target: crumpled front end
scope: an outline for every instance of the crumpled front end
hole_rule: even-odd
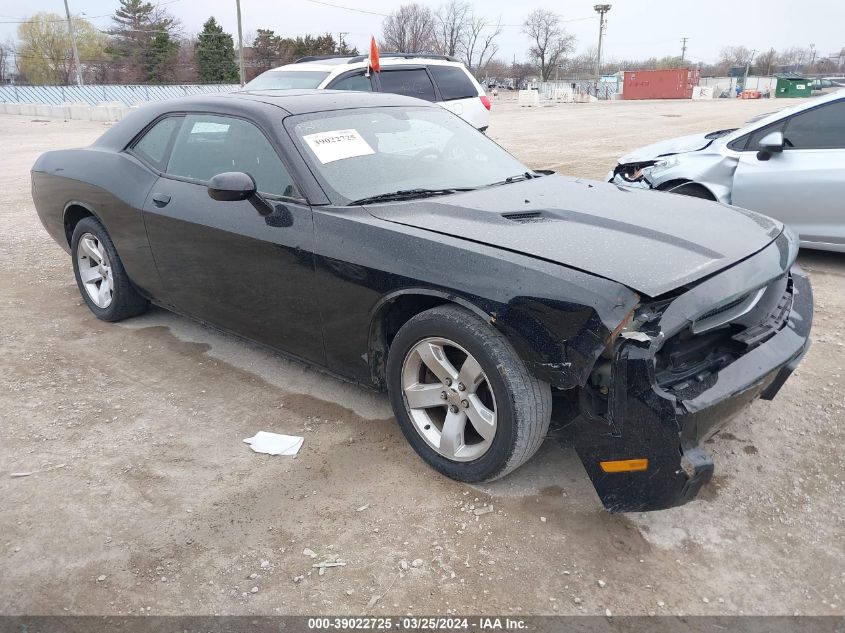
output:
[[[581,414],[576,422],[575,447],[606,509],[615,512],[660,510],[690,502],[713,473],[713,461],[701,445],[756,398],[772,399],[798,364],[809,345],[813,306],[812,290],[806,274],[793,264],[797,250],[794,239],[785,232],[772,245],[732,268],[709,279],[685,293],[641,308],[637,326],[621,333],[605,361],[597,364],[590,382],[581,392]]]
[[[724,151],[724,143],[718,140],[735,130],[720,130],[700,137],[705,143],[702,147],[665,146],[659,143],[637,151],[621,158],[615,168],[607,173],[606,180],[613,184],[634,188],[674,191],[690,183],[694,183],[704,188],[719,202],[731,204],[730,190],[738,159],[733,153]],[[688,137],[673,140],[684,141]]]

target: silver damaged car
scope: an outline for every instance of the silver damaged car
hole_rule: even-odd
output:
[[[688,136],[655,143],[622,157],[615,169],[607,175],[608,181],[622,185],[668,191],[717,201],[757,211],[786,223],[799,234],[801,247],[845,252],[845,89],[753,120],[744,127]]]

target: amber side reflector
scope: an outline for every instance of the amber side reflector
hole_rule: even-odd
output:
[[[637,459],[607,461],[601,461],[600,464],[602,470],[606,473],[635,472],[647,470],[648,466],[648,458],[639,458]]]

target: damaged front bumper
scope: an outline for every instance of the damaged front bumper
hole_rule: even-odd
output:
[[[655,164],[655,160],[642,163],[620,164],[606,175],[605,180],[610,183],[633,188],[651,189],[654,187],[647,178],[647,174]]]
[[[610,366],[611,380],[601,403],[582,396],[582,413],[576,421],[575,448],[605,507],[611,512],[656,511],[691,501],[713,474],[713,462],[701,444],[723,427],[725,423],[758,397],[771,400],[797,366],[808,347],[813,309],[812,289],[806,274],[794,265],[791,241],[782,237],[772,245],[732,269],[714,277],[674,300],[661,316],[657,335],[622,336],[616,341]],[[727,325],[717,329],[729,345],[722,359],[715,351],[705,351],[714,364],[708,369],[691,368],[693,373],[683,374],[683,345],[668,345],[679,332],[693,340],[685,313],[702,314],[700,309],[718,292],[745,282],[760,283],[760,275],[776,261],[782,271],[766,285],[779,295],[773,309],[766,308],[766,318],[734,335]],[[606,464],[633,459],[648,465],[642,470],[609,473]],[[678,368],[668,365],[666,357],[681,358]],[[715,349],[723,343],[702,341]],[[596,407],[606,407],[600,415],[595,415]]]

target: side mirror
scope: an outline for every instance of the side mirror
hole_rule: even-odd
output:
[[[226,172],[213,176],[208,184],[208,194],[214,200],[226,202],[247,200],[256,195],[257,190],[255,181],[250,175],[242,172]]]
[[[262,217],[272,213],[273,208],[257,191],[257,186],[252,176],[243,172],[224,172],[211,178],[208,184],[208,194],[212,199],[223,202],[248,201]]]
[[[782,132],[778,131],[774,131],[763,137],[758,143],[758,159],[763,160],[768,160],[772,154],[784,152],[785,140]]]

